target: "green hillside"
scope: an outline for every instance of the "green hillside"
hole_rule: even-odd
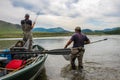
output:
[[[0,20],[0,38],[18,38],[23,37],[22,33],[23,33],[20,25],[16,24],[14,24],[3,21]],[[112,29],[101,30],[97,30],[93,31],[89,29],[82,30],[83,33],[90,35],[98,35],[113,34],[120,34],[120,27],[116,27]],[[48,32],[33,32],[33,37],[45,37],[60,36],[69,36],[73,34],[73,32],[69,32],[63,33],[64,32],[55,33],[57,32],[52,33]]]
[[[120,27],[116,27],[114,30],[105,32],[103,33],[107,34],[120,34]]]
[[[11,34],[16,33],[20,33],[21,31],[20,26],[16,24],[13,24],[3,21],[0,20],[0,34],[7,34],[11,33],[9,34],[13,33]]]
[[[3,21],[0,20],[0,38],[5,38],[18,37],[22,37],[22,29],[21,31],[20,25],[16,24],[14,24]]]
[[[23,37],[22,33],[23,33],[20,25],[16,24],[14,24],[3,21],[0,20],[0,38],[18,38]],[[45,37],[58,36],[65,36],[72,35],[72,34],[68,32],[69,33],[62,33],[64,32],[59,33],[55,33],[41,32],[33,32],[33,37]]]

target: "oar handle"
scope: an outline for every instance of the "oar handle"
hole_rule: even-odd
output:
[[[94,41],[89,44],[91,44],[103,41],[108,40],[106,37],[105,39]]]

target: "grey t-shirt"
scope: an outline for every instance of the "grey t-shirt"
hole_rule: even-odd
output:
[[[88,41],[89,40],[87,36],[85,34],[81,33],[76,33],[72,35],[71,39],[74,43],[73,44],[73,48],[76,47],[84,47],[84,41]]]

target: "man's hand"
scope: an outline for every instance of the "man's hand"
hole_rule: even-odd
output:
[[[33,29],[36,23],[34,21],[32,27]]]
[[[89,44],[90,43],[89,39],[88,41],[84,41],[84,44]]]
[[[36,22],[33,22],[33,24],[34,26]]]
[[[64,49],[67,48],[67,45],[65,45]]]

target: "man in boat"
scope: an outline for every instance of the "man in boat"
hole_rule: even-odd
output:
[[[75,32],[67,43],[64,48],[67,48],[73,41],[73,45],[71,53],[71,67],[74,71],[76,69],[75,60],[77,57],[78,61],[78,70],[82,71],[83,67],[82,58],[83,60],[83,55],[85,51],[84,46],[84,44],[89,44],[90,42],[89,38],[85,35],[86,34],[81,33],[81,29],[79,26],[75,28]]]
[[[26,43],[28,40],[29,42],[28,50],[31,50],[32,48],[32,34],[31,30],[32,30],[35,24],[35,21],[32,25],[32,21],[29,19],[30,15],[29,14],[25,14],[25,19],[23,20],[21,20],[21,24],[23,32],[24,38],[23,36],[23,41]]]

